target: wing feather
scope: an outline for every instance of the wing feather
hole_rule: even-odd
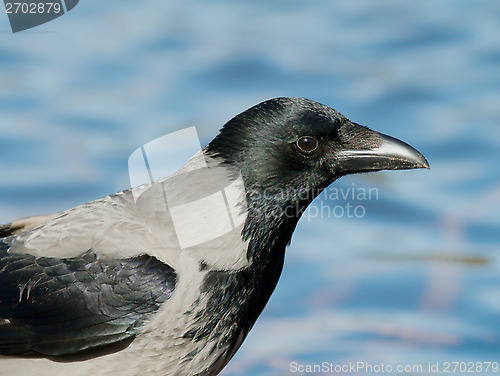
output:
[[[73,354],[84,350],[118,342],[136,335],[172,294],[176,283],[176,273],[170,266],[149,255],[143,255],[119,259],[97,255],[92,249],[77,257],[64,258],[50,257],[38,257],[27,254],[10,254],[8,238],[0,241],[0,355],[16,355],[35,352],[47,355]]]

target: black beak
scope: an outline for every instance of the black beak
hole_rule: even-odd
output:
[[[393,137],[378,133],[379,139],[377,146],[369,149],[363,149],[359,148],[343,150],[337,153],[338,165],[341,173],[346,174],[361,172],[384,170],[395,170],[423,168],[430,169],[429,163],[421,153],[411,146]]]

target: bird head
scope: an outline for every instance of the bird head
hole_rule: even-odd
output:
[[[286,197],[289,202],[303,201],[307,205],[323,189],[340,177],[349,174],[382,170],[429,168],[427,160],[415,149],[406,143],[353,122],[334,109],[316,102],[301,98],[276,98],[261,103],[238,115],[225,124],[219,135],[210,143],[207,150],[213,155],[221,157],[223,161],[236,167],[242,174],[247,193],[258,193],[267,197]]]

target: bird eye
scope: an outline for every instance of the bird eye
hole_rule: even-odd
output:
[[[315,139],[311,137],[307,136],[299,138],[296,143],[299,149],[304,152],[308,153],[312,152],[317,149],[318,145],[318,141]]]

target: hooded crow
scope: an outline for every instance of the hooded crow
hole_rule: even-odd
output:
[[[278,281],[283,266],[285,249],[303,211],[322,190],[344,175],[368,171],[429,168],[428,162],[418,151],[403,142],[352,122],[332,108],[304,98],[275,98],[256,105],[227,122],[213,141],[191,159],[176,174],[56,214],[21,219],[0,227],[0,368],[3,374],[27,376],[45,374],[53,376],[114,375],[217,375],[238,349],[267,303]]]

